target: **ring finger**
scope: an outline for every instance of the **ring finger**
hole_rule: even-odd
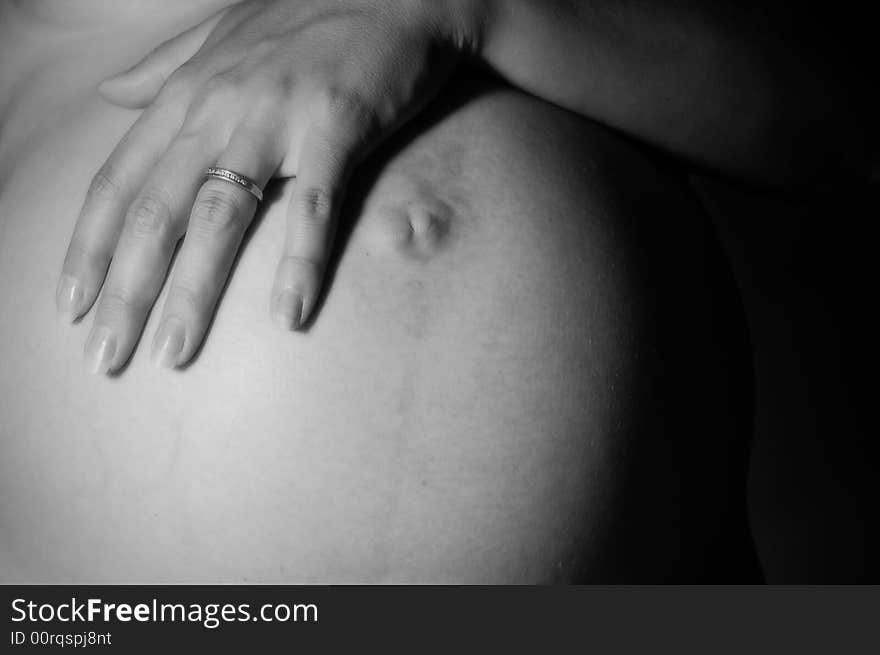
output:
[[[258,201],[254,195],[238,184],[225,180],[209,178],[202,185],[192,209],[185,239],[180,251],[163,311],[163,316],[153,342],[153,361],[159,367],[181,366],[193,357],[203,339],[243,236],[255,213]],[[244,123],[234,132],[226,150],[214,165],[250,179],[261,189],[279,165],[282,154],[278,146],[282,143],[273,129]]]

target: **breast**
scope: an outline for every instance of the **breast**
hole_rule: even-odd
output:
[[[287,187],[275,188],[246,241],[201,354],[185,371],[153,369],[143,343],[123,373],[110,378],[89,376],[81,351],[92,317],[70,328],[54,319],[54,285],[87,183],[135,115],[105,105],[90,91],[100,67],[82,66],[70,55],[52,63],[16,100],[20,112],[5,116],[4,133],[29,132],[28,140],[0,152],[0,296],[4,308],[0,322],[0,572],[6,580],[87,581],[531,581],[565,577],[582,564],[591,534],[611,497],[615,435],[626,434],[633,415],[626,391],[637,371],[630,345],[643,326],[638,304],[623,299],[637,285],[630,236],[607,220],[618,204],[597,170],[650,176],[651,166],[600,129],[536,101],[486,84],[461,86],[429,121],[414,125],[364,167],[352,187],[325,298],[314,323],[303,333],[280,332],[267,316],[268,292],[284,231]],[[45,81],[63,73],[70,85],[52,97]],[[156,328],[154,315],[146,326],[147,343]]]

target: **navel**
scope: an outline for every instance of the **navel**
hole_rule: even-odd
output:
[[[448,242],[454,216],[454,211],[451,206],[433,195],[420,194],[416,198],[402,199],[400,203],[385,204],[377,210],[377,214],[371,221],[372,244],[382,250],[390,250],[406,257],[425,262],[442,252]]]

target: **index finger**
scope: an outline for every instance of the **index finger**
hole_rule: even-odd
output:
[[[306,138],[301,151],[294,190],[289,204],[287,233],[283,253],[276,272],[270,302],[270,311],[274,320],[285,329],[299,329],[314,310],[320,291],[342,201],[344,187],[354,154],[354,144],[342,139],[335,139],[320,131],[314,131]]]

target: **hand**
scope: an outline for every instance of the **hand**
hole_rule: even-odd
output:
[[[177,242],[184,238],[153,347],[154,362],[177,367],[192,358],[204,335],[244,233],[255,212],[257,201],[247,190],[230,182],[203,177],[206,169],[215,165],[249,177],[262,188],[272,176],[297,177],[288,212],[287,234],[269,300],[273,318],[289,330],[301,326],[315,308],[348,175],[361,157],[433,97],[472,42],[472,21],[458,2],[400,2],[252,0],[235,5],[160,46],[132,69],[103,83],[99,91],[112,103],[145,110],[94,177],[69,246],[57,292],[58,310],[72,321],[87,312],[104,286],[85,351],[94,372],[112,372],[128,361],[164,281]]]

